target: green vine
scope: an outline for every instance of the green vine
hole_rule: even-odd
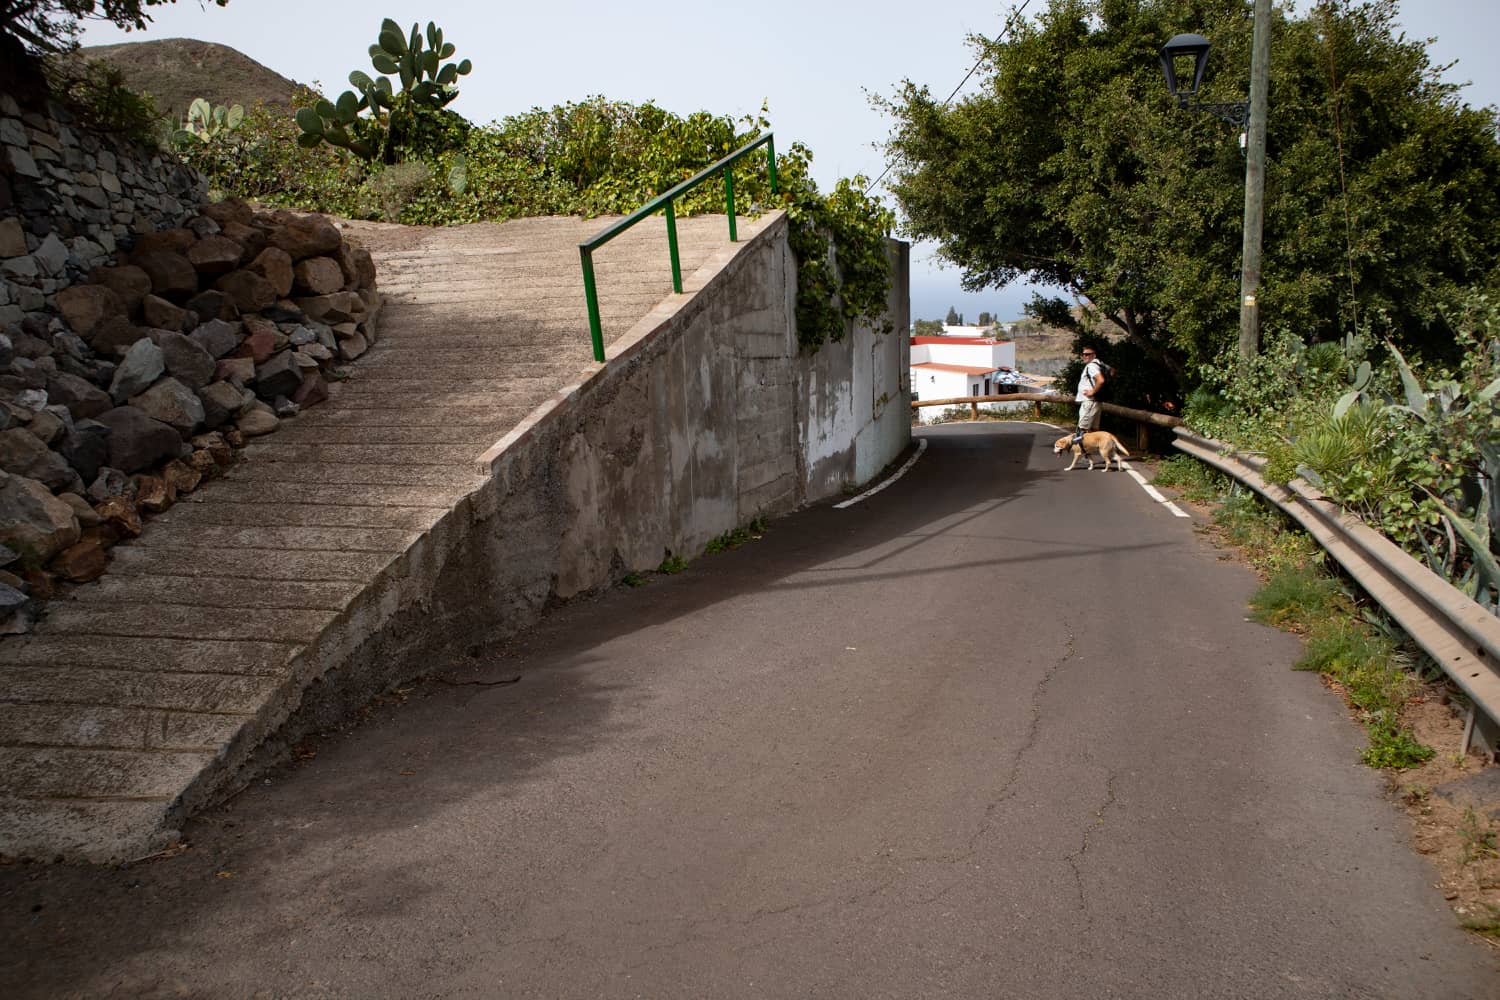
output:
[[[796,315],[800,343],[810,348],[842,339],[854,323],[865,323],[882,333],[891,333],[892,325],[885,315],[891,280],[886,238],[894,223],[893,212],[864,193],[866,178],[840,179],[831,195],[822,196],[806,174],[811,155],[801,144],[793,144],[790,154],[777,161],[791,227],[789,241],[798,262],[798,297]]]

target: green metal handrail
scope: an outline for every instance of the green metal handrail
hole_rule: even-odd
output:
[[[648,202],[631,214],[605,228],[588,240],[579,244],[594,357],[597,362],[605,362],[605,355],[592,257],[593,251],[637,223],[661,210],[665,211],[674,293],[682,294],[681,268],[677,237],[674,201],[718,172],[723,171],[730,242],[737,242],[736,220],[732,168],[734,163],[763,145],[767,147],[769,177],[772,194],[777,193],[777,176],[773,132],[744,146]]]

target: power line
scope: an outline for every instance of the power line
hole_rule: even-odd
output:
[[[1001,31],[993,40],[987,40],[988,45],[997,45],[1006,39],[1029,4],[1032,0],[1024,0],[1019,8],[1014,8]],[[986,58],[986,54],[981,54],[969,71],[939,107],[946,109],[959,92],[966,84]],[[866,197],[876,187],[892,169],[892,165],[888,163],[884,171],[862,192]]]

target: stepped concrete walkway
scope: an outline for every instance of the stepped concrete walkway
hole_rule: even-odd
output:
[[[305,651],[356,643],[373,604],[389,615],[392,592],[377,585],[402,560],[420,558],[424,534],[483,481],[482,455],[538,406],[597,367],[592,360],[577,246],[610,220],[548,217],[435,230],[353,223],[350,232],[373,252],[385,301],[377,342],[326,401],[251,444],[231,471],[152,520],[140,538],[115,548],[107,576],[54,603],[31,637],[0,640],[0,855],[117,860],[140,856],[171,840],[183,816],[236,785],[236,770],[320,678],[307,675]],[[664,225],[659,218],[642,223],[595,254],[606,342],[624,334],[672,291]],[[730,245],[724,216],[679,221],[684,275]]]

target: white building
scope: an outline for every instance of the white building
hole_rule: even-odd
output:
[[[958,398],[999,394],[1005,391],[1002,386],[1016,386],[1023,391],[1030,389],[1026,378],[1015,371],[1015,346],[1013,342],[982,336],[951,336],[946,331],[977,328],[946,327],[944,336],[913,337],[911,342],[910,383],[913,400]],[[945,407],[929,407],[919,410],[921,422],[934,423]],[[1027,405],[1023,403],[981,403],[984,409],[999,410]]]
[[[942,336],[947,337],[980,338],[992,337],[995,332],[995,326],[955,325],[950,325],[945,322],[942,326]]]

